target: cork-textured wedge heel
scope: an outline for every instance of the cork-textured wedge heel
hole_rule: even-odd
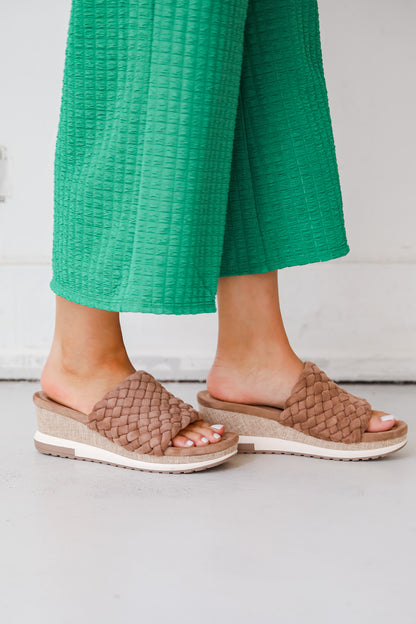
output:
[[[302,373],[283,409],[265,405],[237,403],[222,400],[212,397],[207,390],[200,391],[197,395],[199,410],[208,423],[222,423],[226,429],[235,432],[239,435],[238,452],[249,453],[262,453],[295,454],[326,459],[349,460],[363,460],[379,458],[392,453],[404,447],[407,442],[407,423],[398,420],[391,429],[383,432],[371,433],[365,431],[372,410],[367,401],[350,394],[338,386],[331,380],[314,363],[306,362]]]
[[[227,431],[218,442],[204,446],[185,448],[169,446],[170,440],[188,424],[202,419],[202,415],[180,399],[170,393],[146,371],[136,371],[103,397],[88,415],[53,400],[42,391],[38,391],[33,394],[37,420],[37,430],[34,435],[34,444],[38,451],[45,454],[74,459],[82,459],[127,468],[153,472],[179,473],[200,471],[223,463],[237,453],[238,435]]]

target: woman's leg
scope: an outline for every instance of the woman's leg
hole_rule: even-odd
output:
[[[95,403],[116,385],[136,370],[126,352],[120,325],[119,313],[82,306],[56,295],[56,311],[55,330],[51,349],[40,378],[42,390],[51,398],[86,414],[91,411]],[[212,429],[208,424],[200,421],[190,425],[173,439],[173,445],[178,447],[191,446],[201,446],[217,442],[223,432],[223,428]]]
[[[316,0],[250,0],[245,31],[244,49],[222,261],[217,293],[219,331],[216,357],[207,379],[207,388],[211,396],[235,402],[267,404],[282,408],[301,372],[303,364],[291,347],[284,327],[279,304],[277,269],[340,257],[348,252],[342,208],[342,200],[320,42],[318,5]],[[369,431],[388,430],[394,425],[394,420],[380,421],[383,412],[374,412],[369,424]]]
[[[220,277],[218,287],[218,311],[219,325],[217,350],[215,359],[207,378],[207,390],[213,397],[234,402],[264,404],[282,408],[302,370],[302,361],[291,348],[282,319],[279,301],[277,271],[260,274]],[[367,430],[373,432],[391,429],[396,420],[380,420],[385,412],[374,411]]]

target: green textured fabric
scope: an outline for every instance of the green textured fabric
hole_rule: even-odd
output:
[[[280,268],[332,259],[348,253],[336,156],[322,60],[318,7],[315,0],[73,0],[70,14],[55,157],[54,222],[51,290],[64,298],[91,307],[107,310],[175,314],[215,312],[217,284],[220,276],[266,272]]]

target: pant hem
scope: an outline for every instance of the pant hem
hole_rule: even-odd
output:
[[[301,266],[332,260],[347,255],[350,250],[348,243],[336,249],[318,252],[314,254],[302,255],[296,256],[290,259],[290,260],[278,259],[266,263],[262,262],[257,265],[255,264],[251,264],[244,269],[238,268],[221,271],[218,277],[223,277],[240,275],[259,274],[291,267],[294,266]]]
[[[51,290],[56,294],[68,300],[78,304],[97,309],[120,312],[131,312],[161,314],[182,315],[190,314],[211,313],[217,311],[215,300],[210,300],[193,303],[172,304],[163,302],[144,302],[137,299],[127,299],[120,300],[113,298],[101,298],[94,295],[90,295],[76,292],[59,284],[59,283],[54,277],[49,284]]]

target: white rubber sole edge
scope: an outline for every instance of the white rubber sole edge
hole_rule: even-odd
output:
[[[352,450],[351,451],[326,448],[293,441],[269,437],[251,436],[247,436],[239,435],[239,444],[247,444],[254,445],[254,451],[265,452],[288,453],[288,454],[297,453],[303,455],[311,455],[326,458],[354,459],[378,457],[391,453],[400,449],[407,443],[407,439],[386,447],[382,447],[370,449]]]
[[[48,445],[67,448],[74,451],[75,458],[92,460],[117,464],[118,466],[162,472],[168,472],[185,470],[190,471],[196,468],[206,468],[224,461],[237,453],[237,449],[223,456],[208,460],[183,463],[163,463],[147,462],[131,459],[127,457],[113,453],[110,451],[86,444],[56,437],[36,431],[34,435],[34,440]]]

